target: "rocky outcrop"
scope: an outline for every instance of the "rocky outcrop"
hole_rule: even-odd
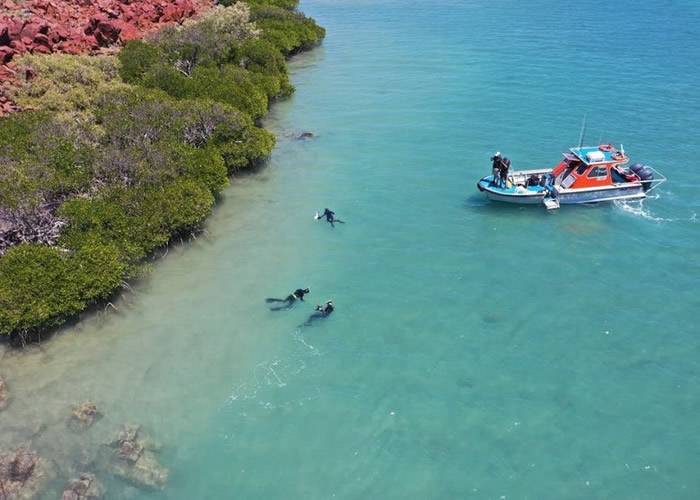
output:
[[[105,494],[105,487],[97,480],[93,474],[84,473],[80,475],[80,477],[71,481],[62,495],[61,500],[94,500],[103,498]]]
[[[168,480],[169,470],[159,463],[152,447],[148,444],[148,440],[140,437],[140,426],[125,426],[110,444],[114,450],[111,459],[111,469],[114,474],[139,486],[160,489],[164,487]]]
[[[90,401],[86,401],[73,408],[71,420],[75,427],[78,427],[83,429],[91,427],[95,421],[99,419],[102,415],[98,410],[96,405]]]
[[[0,376],[0,411],[6,408],[9,403],[9,399],[8,395],[7,386],[2,376]]]
[[[16,70],[10,64],[17,56],[27,52],[44,54],[59,52],[76,54],[96,51],[115,46],[128,40],[139,38],[148,32],[166,23],[178,23],[212,6],[215,0],[0,0],[0,82],[7,82],[16,76]],[[17,110],[0,87],[0,115]]]
[[[0,493],[0,498],[9,499],[25,499],[36,498],[44,488],[46,483],[49,478],[46,472],[43,461],[32,451],[26,447],[21,447],[12,452],[0,453]]]

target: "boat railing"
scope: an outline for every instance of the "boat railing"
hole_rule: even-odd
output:
[[[519,170],[511,171],[510,174],[514,176],[523,176],[528,177],[531,175],[535,175],[539,174],[548,173],[552,171],[552,167],[548,168],[543,168],[527,170]]]
[[[552,168],[541,168],[539,169],[523,170],[517,171],[513,171],[509,173],[509,178],[515,185],[519,182],[526,182],[531,176],[536,175],[540,175],[544,174],[551,173]]]
[[[650,187],[646,191],[649,192],[657,187],[663,183],[667,181],[667,178],[659,171],[653,167],[647,166],[652,170],[654,174],[654,178],[650,180]]]

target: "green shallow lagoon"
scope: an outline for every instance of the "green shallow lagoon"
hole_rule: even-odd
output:
[[[105,312],[93,315],[27,354],[5,354],[0,363],[14,401],[0,416],[0,447],[19,444],[32,436],[35,449],[58,462],[62,477],[89,468],[90,453],[124,422],[138,423],[164,447],[159,457],[172,473],[164,492],[142,491],[97,471],[113,498],[420,499],[697,498],[700,493],[700,389],[699,295],[700,203],[696,170],[700,100],[696,85],[700,44],[694,30],[700,11],[695,2],[608,5],[589,0],[566,6],[557,2],[395,1],[307,0],[301,8],[329,30],[323,46],[292,61],[296,96],[275,106],[266,124],[280,137],[268,169],[233,182],[198,240],[172,248],[147,277]],[[490,171],[489,156],[499,149],[512,159],[515,169],[554,164],[565,148],[575,145],[584,113],[590,141],[622,142],[633,159],[654,165],[670,178],[654,199],[638,204],[562,208],[559,212],[496,205],[481,198],[474,183]],[[72,403],[92,398],[106,415],[85,434],[69,430],[66,423]],[[269,313],[263,299],[284,295],[301,285],[312,288],[306,302],[287,312]],[[315,303],[333,298],[337,312],[311,327],[299,329]],[[312,215],[327,206],[348,222],[333,229]],[[290,137],[299,130],[310,130],[318,137],[301,143]]]

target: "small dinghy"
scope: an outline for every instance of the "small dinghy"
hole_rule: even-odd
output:
[[[572,148],[563,154],[563,160],[555,167],[520,171],[509,171],[509,162],[501,158],[498,152],[494,158],[494,174],[482,178],[476,185],[490,200],[519,204],[542,204],[548,209],[556,209],[562,204],[579,204],[596,203],[617,200],[637,200],[646,198],[650,191],[666,180],[657,170],[647,165],[635,164],[628,168],[624,165],[630,162],[621,145],[619,150],[609,143],[595,147],[582,147]]]

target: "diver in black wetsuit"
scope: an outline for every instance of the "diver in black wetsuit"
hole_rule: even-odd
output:
[[[500,152],[496,152],[492,158],[491,156],[492,166],[493,184],[498,185],[500,181],[501,173],[503,162]]]
[[[328,223],[333,227],[335,222],[341,223],[345,222],[336,218],[335,217],[335,213],[327,208],[325,208],[323,214],[322,214],[317,218],[320,219],[324,217],[325,217]]]
[[[502,160],[502,166],[500,174],[501,174],[501,184],[503,188],[508,187],[507,184],[508,175],[510,167],[511,161],[506,157],[505,156]]]
[[[334,306],[332,301],[328,299],[323,305],[319,305],[315,306],[315,313],[311,314],[303,326],[310,326],[315,320],[327,317],[334,311]]]
[[[292,307],[297,300],[304,301],[304,295],[310,292],[309,287],[304,289],[298,289],[284,299],[272,298],[267,298],[266,301],[268,303],[282,303],[284,304],[276,307],[272,307],[269,309],[275,311],[277,310],[288,309]]]

